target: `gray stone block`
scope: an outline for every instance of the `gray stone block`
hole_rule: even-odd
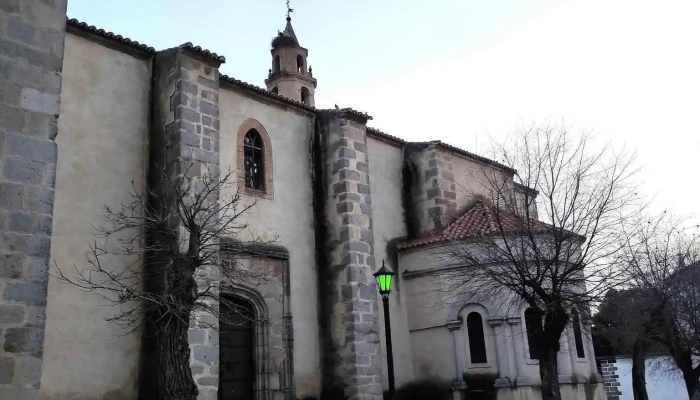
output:
[[[31,258],[28,263],[26,276],[28,281],[32,282],[43,283],[47,283],[49,275],[49,262],[48,258],[44,257],[38,258]]]
[[[367,146],[365,143],[355,142],[353,146],[355,150],[356,150],[363,153],[367,153]]]
[[[200,112],[204,114],[210,115],[216,117],[218,117],[219,112],[218,107],[216,105],[206,101],[200,101]]]
[[[352,212],[354,208],[355,204],[351,202],[345,201],[337,204],[336,205],[336,210],[338,214],[346,213],[348,212]]]
[[[9,231],[23,233],[32,233],[34,229],[34,222],[35,224],[34,215],[15,211],[10,213],[8,217],[7,228]]]
[[[213,377],[205,376],[197,379],[197,384],[203,386],[211,386],[218,387],[218,381],[219,381],[218,377]]]
[[[5,156],[3,168],[3,177],[10,181],[18,183],[25,183],[37,185],[42,183],[43,173],[43,166],[39,163],[28,160],[18,156]]]
[[[4,12],[12,14],[13,13],[18,13],[20,10],[20,5],[19,7],[20,0],[3,0],[1,1],[0,2],[0,9]]]
[[[206,331],[202,330],[196,330],[190,329],[188,332],[188,342],[190,345],[197,344],[205,344]]]
[[[25,250],[27,255],[35,256],[44,257],[48,258],[50,254],[50,237],[44,236],[33,235],[28,237],[27,246]]]
[[[42,328],[33,328],[8,328],[5,333],[4,350],[10,353],[30,353],[37,356],[41,356],[43,349],[43,345],[44,333]]]
[[[15,364],[15,360],[12,358],[2,357],[0,360],[0,384],[8,384],[12,383],[14,375]],[[3,2],[0,0],[0,4]]]
[[[18,108],[11,107],[4,105],[0,105],[0,125],[6,130],[10,132],[22,132],[24,128],[25,124],[25,111]],[[2,54],[2,49],[0,46],[0,54]]]
[[[37,390],[33,388],[24,388],[17,386],[9,386],[7,387],[0,387],[0,399],[5,400],[42,400]]]
[[[189,94],[196,95],[198,94],[198,87],[196,84],[183,80],[179,80],[176,84],[176,90],[182,91]]]
[[[0,254],[0,277],[4,278],[13,279],[18,279],[22,278],[23,274],[23,268],[24,254],[11,253],[9,254]]]
[[[17,362],[15,382],[24,385],[30,385],[35,387],[39,386],[41,375],[42,359],[40,358],[28,356],[18,358]]]
[[[36,28],[30,24],[17,17],[12,16],[8,18],[7,25],[7,35],[11,38],[16,41],[21,42],[28,44],[34,44],[36,35]]]
[[[20,100],[21,96],[21,90],[19,85],[13,82],[6,80],[0,80],[0,101],[6,104],[15,105],[19,105]]]
[[[0,325],[5,324],[18,324],[23,322],[25,314],[24,308],[20,305],[10,305],[4,304],[0,306]]]
[[[46,305],[46,285],[38,283],[9,283],[6,287],[4,296],[5,300],[21,302],[31,305]]]
[[[197,400],[217,400],[218,393],[217,389],[200,389],[198,395]]]
[[[200,146],[200,136],[194,133],[187,132],[185,131],[186,132],[181,132],[180,140],[180,142],[189,146],[198,147]]]
[[[340,158],[347,157],[345,158],[355,159],[356,157],[356,153],[354,150],[344,147],[343,147],[338,150],[338,157]]]
[[[213,89],[217,90],[219,86],[218,82],[214,80],[210,79],[200,76],[198,76],[198,83],[211,89]]]
[[[31,212],[42,214],[52,214],[53,207],[54,193],[52,188],[28,187],[26,195],[26,209]]]
[[[45,326],[46,314],[46,308],[39,306],[31,306],[27,308],[27,319],[26,326],[38,326],[42,327]]]
[[[176,106],[177,113],[177,117],[178,117],[186,121],[192,122],[195,123],[200,123],[200,114],[188,108],[182,106],[178,106],[177,108]]]
[[[346,168],[339,171],[339,179],[344,180],[349,180],[359,182],[361,181],[361,177],[359,172],[355,170]]]
[[[198,365],[191,365],[190,368],[193,375],[199,375],[203,373],[204,371],[204,366]]]
[[[33,233],[38,234],[45,234],[50,236],[52,231],[52,217],[43,215],[35,215],[34,218],[36,222],[34,226]]]
[[[192,346],[194,359],[201,362],[210,363],[217,362],[219,358],[219,346],[196,346]]]
[[[55,115],[50,115],[38,113],[28,113],[25,132],[26,134],[36,138],[53,140],[56,136],[57,128],[57,121]]]

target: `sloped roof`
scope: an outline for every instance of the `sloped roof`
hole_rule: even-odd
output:
[[[421,247],[426,245],[454,241],[464,240],[469,238],[496,235],[500,235],[502,231],[506,233],[516,233],[522,230],[523,218],[509,211],[499,209],[487,200],[479,199],[476,203],[442,231],[407,241],[399,245],[398,249],[405,249]],[[547,224],[534,219],[528,231],[545,232],[551,227]]]

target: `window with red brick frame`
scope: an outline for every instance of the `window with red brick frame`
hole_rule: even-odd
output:
[[[251,118],[245,121],[238,129],[236,146],[237,146],[236,162],[237,174],[237,181],[242,193],[273,200],[273,177],[272,148],[269,135],[261,123],[255,119]],[[246,156],[248,156],[248,163],[246,163]],[[246,146],[246,138],[248,138],[248,142]],[[256,162],[262,164],[257,166]]]

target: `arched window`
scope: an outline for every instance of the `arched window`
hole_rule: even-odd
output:
[[[583,338],[581,329],[580,318],[577,310],[573,308],[572,313],[573,318],[572,320],[574,336],[576,350],[578,358],[585,358],[585,354],[584,347]]]
[[[309,88],[303,87],[301,89],[301,102],[305,104],[309,104],[310,98],[310,93],[308,89]]]
[[[483,363],[487,363],[487,357],[484,333],[482,315],[476,312],[471,312],[467,317],[467,328],[468,332],[469,348],[471,359],[471,363],[476,364]]]
[[[271,92],[275,94],[278,94],[279,92],[279,90],[277,86],[276,86],[272,88]]]
[[[263,141],[259,133],[256,130],[252,129],[245,134],[244,145],[244,156],[245,178],[245,186],[252,189],[264,191],[264,154]]]
[[[279,72],[281,69],[281,59],[279,55],[278,55],[274,57],[274,67],[273,71],[275,72]]]
[[[302,73],[304,72],[304,61],[302,56],[301,55],[297,55],[296,61],[297,65],[297,72]]]
[[[525,318],[526,330],[529,352],[529,358],[535,360],[539,360],[539,348],[536,339],[542,335],[542,311],[538,308],[528,308],[525,312],[524,316]]]

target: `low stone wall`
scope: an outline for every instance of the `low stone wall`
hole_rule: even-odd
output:
[[[619,389],[620,384],[619,380],[619,376],[617,373],[616,359],[614,358],[598,358],[597,361],[598,369],[603,378],[604,386],[607,397],[608,395],[608,400],[620,400],[621,393]]]

